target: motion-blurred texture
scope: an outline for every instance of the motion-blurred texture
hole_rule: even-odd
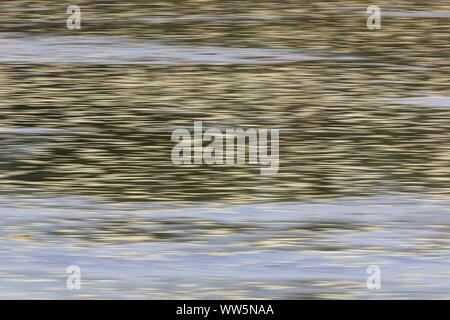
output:
[[[450,158],[450,4],[446,1],[378,1],[367,4],[356,1],[123,1],[13,1],[0,2],[0,298],[450,298],[449,196]],[[171,133],[176,128],[192,129],[195,120],[202,120],[205,127],[280,129],[280,169],[276,176],[261,176],[259,165],[173,165]],[[79,265],[82,271],[82,288],[76,291],[65,288],[68,265]],[[370,30],[366,26],[366,7],[373,3],[381,7],[381,30]],[[366,267],[376,264],[382,270],[382,289],[366,289]],[[70,3],[81,7],[81,30],[68,30],[66,8]]]

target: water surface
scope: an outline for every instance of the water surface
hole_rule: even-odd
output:
[[[0,12],[7,12],[0,23],[0,265],[0,294],[5,298],[399,298],[449,298],[449,243],[450,93],[449,6],[447,1],[378,1],[382,11],[382,29],[367,30],[365,8],[355,1],[296,1],[292,2],[258,1],[129,1],[125,3],[106,1],[78,1],[82,11],[82,30],[66,29],[66,4],[17,0],[0,3]],[[277,176],[260,176],[260,165],[208,166],[204,165],[176,166],[171,162],[171,132],[176,128],[192,129],[194,121],[202,120],[204,127],[280,129],[280,168]],[[80,265],[82,272],[82,289],[73,291],[65,287],[68,265]],[[381,290],[366,289],[366,268],[377,264],[382,270]]]

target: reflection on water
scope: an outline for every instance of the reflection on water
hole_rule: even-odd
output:
[[[12,199],[1,198],[2,213],[0,247],[5,248],[0,266],[2,297],[73,298],[264,298],[318,299],[323,298],[449,298],[449,200],[413,195],[360,199],[344,199],[337,201],[316,201],[299,204],[295,203],[248,205],[198,205],[189,207],[140,205],[115,205],[71,198],[13,198],[22,206],[12,205]],[[72,263],[80,266],[83,275],[82,290],[73,292],[65,288],[65,268]],[[371,291],[366,288],[366,267],[377,264],[382,270],[382,291]]]
[[[79,1],[83,16],[81,31],[67,31],[65,6],[43,1],[9,1],[0,4],[0,11],[9,13],[0,21],[0,172],[1,233],[0,294],[30,297],[216,297],[310,298],[341,297],[448,298],[448,216],[450,155],[449,12],[447,1],[378,1],[383,11],[381,31],[366,30],[365,9],[353,1],[280,2],[268,1],[176,1],[158,2],[133,0],[126,4],[107,1]],[[194,120],[202,120],[205,127],[280,129],[280,168],[277,176],[260,176],[258,166],[175,166],[171,160],[171,131],[176,128],[192,129]],[[81,293],[65,290],[65,267],[78,263],[86,273],[86,287]],[[385,279],[383,290],[375,293],[365,288],[366,266],[379,263]]]
[[[345,56],[329,57],[322,55],[315,56],[303,54],[297,50],[279,49],[244,48],[232,48],[213,46],[195,46],[167,45],[148,42],[127,42],[123,39],[100,37],[58,37],[50,38],[41,36],[37,38],[25,37],[21,34],[14,34],[14,38],[7,37],[0,40],[0,62],[54,63],[52,62],[69,63],[110,64],[161,64],[165,65],[206,64],[265,64],[282,63],[292,61],[336,60],[358,60],[358,57]]]
[[[405,70],[401,65],[376,66],[334,61],[311,61],[300,64],[240,65],[158,66],[60,64],[56,66],[7,64],[0,66],[1,74],[6,76],[1,111],[3,128],[0,139],[3,146],[0,158],[4,170],[1,176],[4,191],[15,190],[96,196],[116,201],[201,201],[205,200],[230,201],[289,201],[315,197],[378,194],[382,192],[447,192],[450,138],[449,127],[450,112],[443,97],[439,100],[440,106],[436,107],[422,91],[445,97],[438,78],[443,76],[440,70]],[[258,166],[173,166],[170,155],[173,145],[170,138],[173,128],[193,128],[193,120],[203,120],[205,126],[224,128],[280,128],[280,170],[277,176],[260,176]],[[31,150],[24,157],[16,157],[25,149]],[[424,103],[418,106],[410,104],[411,100]]]

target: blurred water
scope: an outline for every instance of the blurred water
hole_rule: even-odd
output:
[[[107,1],[78,1],[82,11],[82,30],[66,30],[66,6],[40,1],[9,1],[0,4],[0,12],[7,12],[0,24],[0,208],[0,294],[5,298],[429,298],[449,298],[449,243],[450,93],[449,6],[447,1],[378,1],[383,11],[381,30],[367,30],[365,8],[352,1],[297,1],[281,3],[272,1],[134,1],[125,4]],[[225,166],[175,166],[171,160],[171,131],[176,128],[192,129],[194,120],[202,120],[205,128],[280,128],[280,169],[277,176],[260,176],[258,166],[241,165]],[[67,265],[80,265],[83,279],[81,291],[65,289]],[[382,290],[366,289],[366,268],[374,263],[382,269]]]
[[[0,246],[9,250],[3,252],[3,260],[0,266],[2,297],[41,298],[199,298],[203,299],[250,298],[309,298],[449,298],[449,200],[413,195],[330,201],[315,201],[301,204],[295,203],[248,205],[196,205],[186,206],[110,205],[80,199],[60,198],[15,198],[22,207],[13,207],[11,199],[0,199],[3,207],[0,228],[2,235]],[[82,291],[72,291],[65,288],[65,267],[74,264],[82,270]],[[369,265],[378,265],[382,271],[382,289],[371,291],[366,288],[366,270]]]
[[[295,50],[281,49],[235,48],[204,46],[191,47],[175,45],[167,45],[148,42],[127,42],[118,38],[94,37],[59,37],[49,38],[40,36],[35,39],[29,37],[23,38],[23,34],[21,38],[8,38],[0,39],[0,62],[43,63],[80,63],[103,64],[143,64],[150,65],[154,64],[173,65],[200,64],[263,64],[284,63],[292,61],[337,60],[358,60],[358,57],[344,56],[333,57],[305,55]]]

